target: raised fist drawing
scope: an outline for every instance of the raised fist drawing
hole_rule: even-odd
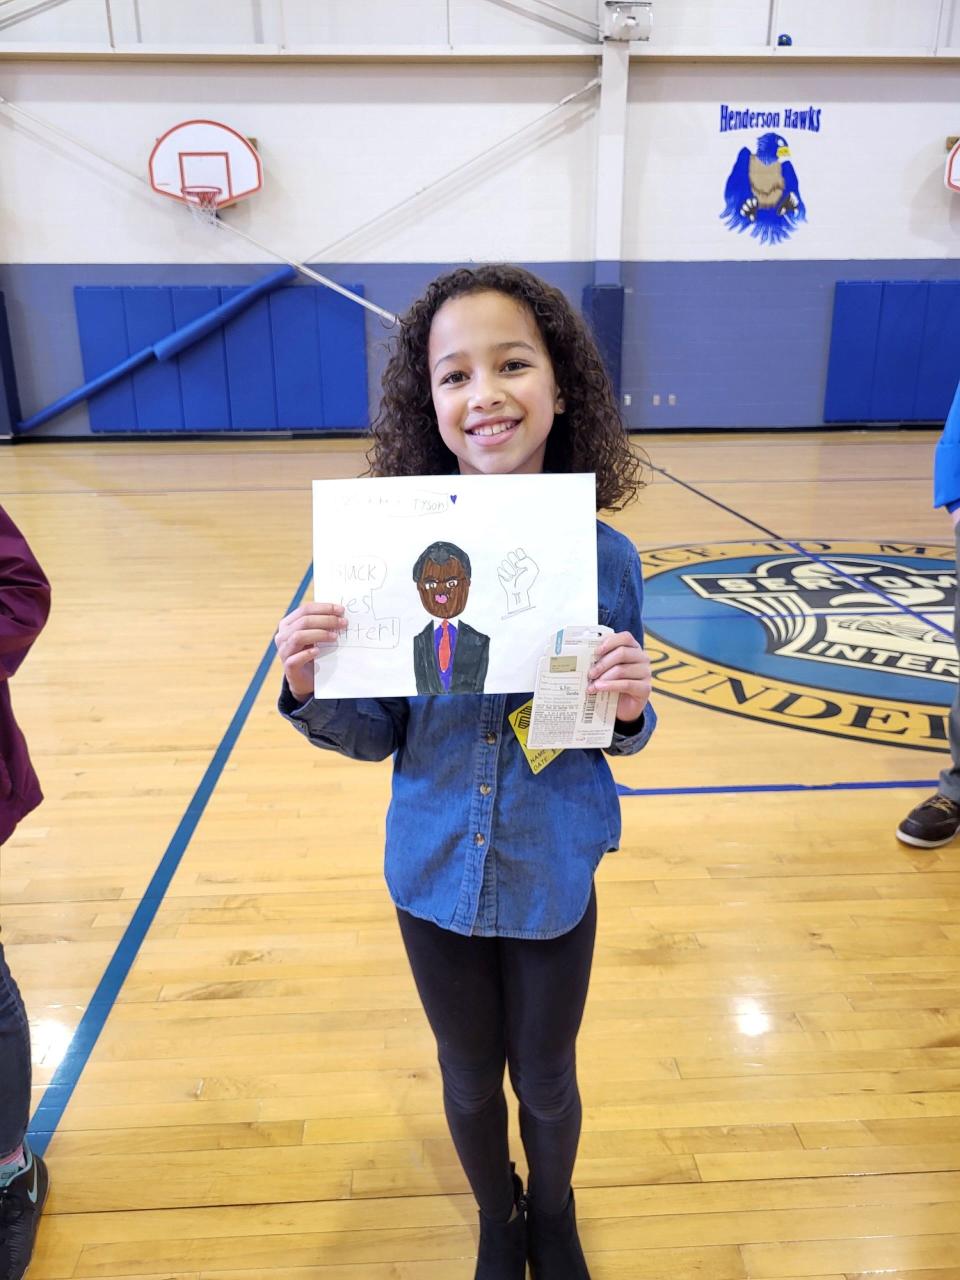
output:
[[[530,598],[530,593],[540,571],[536,562],[519,547],[507,554],[498,568],[498,576],[507,600],[507,617],[534,607]]]

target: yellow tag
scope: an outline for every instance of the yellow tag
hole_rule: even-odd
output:
[[[549,765],[558,756],[562,753],[562,749],[531,749],[527,747],[527,740],[531,719],[533,701],[531,699],[511,713],[508,718],[533,774],[537,774]]]

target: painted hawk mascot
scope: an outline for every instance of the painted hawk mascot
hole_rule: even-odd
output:
[[[741,149],[726,184],[725,191],[725,208],[721,216],[729,228],[742,232],[747,229],[764,243],[783,241],[791,235],[799,222],[806,219],[806,207],[801,197],[795,169],[787,158],[791,153],[784,137],[771,132],[759,136],[755,156],[746,146]]]

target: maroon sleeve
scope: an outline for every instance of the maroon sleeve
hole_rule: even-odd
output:
[[[13,675],[45,624],[50,609],[50,586],[23,536],[5,510],[0,505],[0,681]]]

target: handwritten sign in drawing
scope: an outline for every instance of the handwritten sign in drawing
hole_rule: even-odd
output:
[[[315,664],[315,695],[321,698],[530,692],[547,637],[563,627],[597,622],[595,484],[593,475],[451,476],[314,481],[314,599],[343,605],[347,626],[338,643],[324,648]]]

